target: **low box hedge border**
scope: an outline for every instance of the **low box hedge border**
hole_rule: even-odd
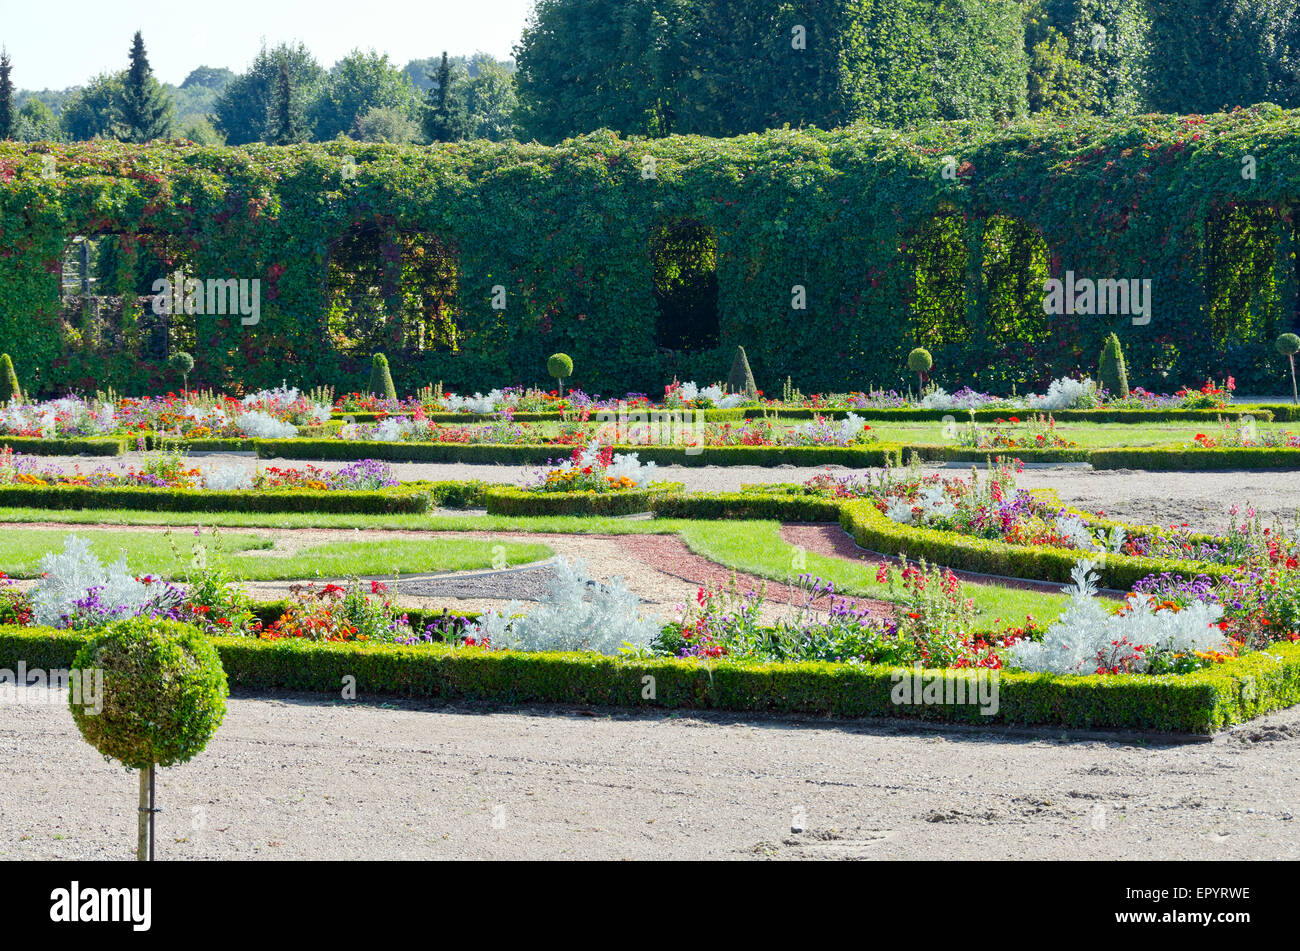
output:
[[[925,462],[960,462],[983,463],[993,458],[1017,459],[1026,463],[1087,463],[1099,470],[1128,469],[1146,471],[1194,471],[1284,469],[1300,469],[1300,448],[1213,448],[1209,449],[1174,447],[1040,449],[993,449],[985,450],[943,445],[913,445],[904,448],[904,456],[909,457],[914,452]]]
[[[652,510],[657,518],[701,519],[706,520],[729,519],[756,520],[767,519],[785,522],[839,522],[841,503],[836,500],[801,493],[761,492],[730,492],[679,494],[662,496],[653,500]]]
[[[114,456],[121,455],[125,450],[126,437],[101,437],[45,439],[41,437],[11,436],[0,436],[0,452],[7,446],[15,453],[49,456]]]
[[[977,704],[897,704],[891,699],[898,676],[914,676],[911,669],[824,663],[745,665],[718,661],[707,663],[671,658],[635,660],[588,654],[494,652],[434,645],[411,647],[213,637],[231,686],[247,689],[288,689],[338,697],[346,677],[354,677],[358,697],[391,694],[447,700],[472,700],[511,704],[542,703],[651,709],[698,709],[843,717],[898,717],[939,722],[1154,731],[1203,735],[1300,702],[1300,644],[1286,644],[1187,675],[1060,676],[1044,674],[1001,673],[996,714],[984,715]],[[68,669],[88,635],[76,632],[0,626],[0,668]]]
[[[690,410],[686,409],[650,409],[629,407],[624,415],[618,408],[591,411],[590,422],[610,422],[625,418],[635,422],[680,418],[681,414],[699,412],[706,422],[739,421],[746,418],[747,410],[740,408]],[[454,423],[472,424],[500,422],[508,418],[500,413],[426,413],[424,419],[441,424]],[[358,424],[371,424],[389,418],[410,416],[404,413],[359,412],[351,413],[336,411],[332,417],[333,422],[343,423],[349,420]],[[567,417],[562,412],[516,412],[507,417],[513,422],[536,422],[561,421]],[[578,413],[570,413],[568,418],[577,418]]]
[[[1195,409],[1106,409],[1038,410],[1025,408],[1013,409],[978,409],[973,412],[976,421],[991,422],[1015,416],[1022,419],[1038,414],[1051,415],[1057,422],[1078,422],[1136,424],[1163,422],[1213,422],[1221,419],[1234,421],[1248,415],[1261,422],[1274,421],[1278,407],[1271,406],[1233,407],[1221,410]],[[950,417],[961,423],[971,420],[971,411],[963,409],[869,408],[858,409],[842,408],[760,408],[745,409],[746,418],[777,417],[784,419],[811,419],[818,415],[839,420],[852,413],[868,421],[916,422],[942,422]]]
[[[841,504],[840,523],[860,547],[887,555],[903,555],[914,560],[922,559],[950,568],[1018,578],[1055,582],[1069,582],[1072,569],[1080,560],[1093,557],[1099,562],[1095,568],[1102,586],[1125,591],[1148,575],[1174,572],[1192,577],[1202,574],[1214,579],[1233,576],[1232,566],[1195,562],[1179,562],[1115,554],[1093,555],[1075,550],[1040,546],[1019,545],[968,536],[959,533],[897,523],[878,511],[871,502],[854,500]]]
[[[646,488],[621,490],[610,492],[579,491],[563,492],[534,492],[511,486],[491,487],[483,495],[488,514],[499,515],[524,516],[568,515],[619,516],[650,512],[655,501],[667,495],[680,493],[684,487],[681,483],[656,483]]]
[[[535,444],[484,444],[359,441],[335,439],[317,440],[255,440],[255,448],[259,457],[338,461],[370,458],[391,461],[411,461],[482,464],[542,465],[568,459],[574,450],[570,446]],[[615,453],[636,453],[641,462],[683,466],[740,465],[771,467],[782,465],[804,466],[835,465],[862,468],[901,464],[900,446],[882,443],[863,446],[736,446],[706,447],[696,453],[689,452],[686,447],[669,445],[616,445],[612,447]]]

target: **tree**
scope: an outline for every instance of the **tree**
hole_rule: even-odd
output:
[[[1300,404],[1300,395],[1297,391],[1295,363],[1295,354],[1300,351],[1300,337],[1293,333],[1286,333],[1279,336],[1274,344],[1278,353],[1288,358],[1293,388],[1293,403]]]
[[[124,91],[125,72],[115,74],[103,73],[95,77],[84,87],[77,89],[70,95],[60,116],[63,132],[70,141],[83,141],[112,135]]]
[[[565,353],[555,353],[549,357],[547,367],[549,375],[558,380],[558,395],[563,396],[563,387],[564,379],[572,377],[574,366],[572,359]]]
[[[22,393],[16,372],[9,354],[4,352],[0,357],[0,408],[11,401],[22,402]]]
[[[312,116],[312,126],[316,139],[323,141],[352,132],[358,118],[375,108],[392,108],[414,118],[418,112],[418,95],[405,74],[390,63],[387,55],[372,51],[365,53],[355,50],[332,67],[321,94],[315,101]]]
[[[291,70],[287,59],[282,58],[279,63],[274,94],[268,108],[269,112],[266,127],[266,140],[269,144],[284,145],[304,141],[309,137],[300,100],[294,95]]]
[[[235,74],[228,68],[218,67],[198,66],[191,71],[181,85],[180,89],[190,89],[196,87],[212,89],[219,91],[235,78]]]
[[[121,100],[116,131],[118,137],[128,142],[141,143],[168,136],[171,132],[174,118],[174,105],[153,75],[148,60],[141,32],[137,31],[134,36],[130,56],[130,63]]]
[[[925,374],[933,368],[933,360],[931,354],[925,348],[915,348],[909,354],[907,363],[910,370],[918,375],[918,399],[923,391]]]
[[[14,138],[23,141],[58,141],[61,131],[60,125],[52,110],[42,100],[30,98],[19,112],[14,131]]]
[[[1118,336],[1112,332],[1105,342],[1099,361],[1098,375],[1100,384],[1113,399],[1127,398],[1130,394],[1126,365]]]
[[[181,138],[199,145],[210,146],[220,146],[225,144],[224,136],[216,129],[207,117],[191,117],[182,124],[180,134]]]
[[[13,82],[11,77],[12,66],[6,49],[0,48],[0,140],[13,138],[15,125],[14,106],[13,100],[14,92]]]
[[[240,145],[266,140],[268,120],[282,61],[288,63],[292,91],[305,115],[325,80],[325,73],[303,43],[295,45],[282,44],[272,49],[263,46],[246,72],[229,81],[213,103],[213,123],[231,145]]]
[[[416,141],[420,133],[419,127],[406,113],[391,107],[375,107],[356,120],[352,137],[360,141],[404,144]]]
[[[504,66],[494,61],[477,63],[477,75],[471,75],[465,85],[466,110],[468,114],[469,133],[471,137],[488,139],[494,141],[503,141],[514,137],[514,116],[517,105],[514,74]]]
[[[425,135],[432,142],[457,141],[468,137],[470,133],[470,121],[464,98],[456,87],[452,66],[444,50],[434,85],[429,90],[423,121]]]
[[[758,394],[752,371],[743,346],[737,346],[727,382],[727,388],[729,392],[742,395],[749,400],[757,399]]]

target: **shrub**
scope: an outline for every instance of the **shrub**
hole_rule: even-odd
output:
[[[563,380],[571,377],[573,370],[573,360],[565,353],[554,353],[548,360],[547,367],[549,375],[558,380],[559,394],[563,396]]]
[[[382,353],[376,353],[373,357],[369,390],[372,395],[390,400],[397,400],[397,395],[386,356]]]
[[[186,351],[177,351],[169,357],[168,364],[171,368],[182,375],[182,391],[188,391],[188,374],[194,369],[195,363],[193,356]]]
[[[1286,333],[1279,336],[1274,344],[1278,353],[1288,358],[1293,388],[1293,403],[1300,404],[1300,396],[1297,392],[1295,365],[1295,354],[1300,351],[1300,337],[1293,333]]]
[[[1102,387],[1107,390],[1112,398],[1127,398],[1130,394],[1126,367],[1118,335],[1112,333],[1105,342],[1099,361],[1098,376]]]
[[[727,387],[730,392],[743,395],[747,399],[756,399],[758,395],[757,389],[744,347],[737,346],[727,382]]]
[[[924,383],[924,374],[928,373],[933,367],[933,359],[930,353],[925,348],[914,348],[908,356],[908,369],[918,375],[918,394]]]
[[[88,709],[84,697],[69,697],[73,717],[85,740],[108,758],[116,759],[132,770],[186,762],[202,751],[224,718],[228,688],[224,670],[213,643],[193,627],[173,621],[139,618],[116,622],[86,643],[77,653],[72,665],[75,670],[103,672],[102,710]]]
[[[2,353],[0,357],[0,407],[11,401],[21,401],[22,395],[17,376],[9,353]]]

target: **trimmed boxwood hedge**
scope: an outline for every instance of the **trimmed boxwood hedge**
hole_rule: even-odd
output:
[[[682,483],[656,483],[645,489],[632,489],[601,493],[592,491],[550,492],[532,492],[511,486],[491,487],[483,494],[488,514],[523,516],[562,515],[586,515],[615,516],[637,514],[651,511],[655,500],[666,496],[680,493],[683,488]]]
[[[468,424],[504,421],[505,417],[498,413],[485,414],[473,413],[440,413],[425,413],[425,419],[431,422]],[[401,416],[407,414],[380,412],[357,412],[351,413],[336,411],[333,416],[335,423],[349,419],[358,424],[374,423],[386,418]],[[706,421],[738,421],[745,418],[750,411],[740,408],[719,409],[711,408],[698,411]],[[559,421],[565,418],[561,412],[515,412],[509,418],[515,422]],[[687,411],[666,409],[628,409],[628,417],[634,417],[639,413],[643,418],[636,421],[668,419]],[[617,417],[618,410],[594,411],[591,415],[591,421],[597,421],[602,411]]]
[[[255,440],[258,457],[330,460],[356,460],[369,458],[397,461],[535,465],[566,459],[572,454],[572,447],[540,444],[481,444],[288,439],[284,440]],[[813,446],[740,446],[708,447],[692,455],[683,446],[660,445],[612,446],[616,453],[637,453],[640,461],[689,466],[730,465],[775,466],[781,465],[810,466],[835,464],[853,467],[876,467],[901,464],[900,446],[884,443],[863,447]]]
[[[49,439],[38,437],[12,436],[0,436],[0,451],[9,446],[15,453],[52,456],[50,455],[114,456],[122,454],[125,450],[125,437],[92,437],[72,439],[59,438]]]
[[[1274,421],[1276,406],[1247,408],[1239,407],[1223,410],[1159,409],[1086,409],[1050,411],[1051,416],[1059,422],[1146,424],[1157,422],[1212,422],[1220,419],[1233,420],[1249,416],[1260,422]],[[972,411],[959,409],[945,410],[909,408],[820,409],[804,408],[751,408],[744,411],[747,419],[768,416],[786,419],[810,419],[818,415],[830,418],[845,418],[850,412],[868,421],[913,422],[941,422],[950,416],[959,422],[968,422]],[[973,414],[977,421],[989,422],[1014,416],[1022,419],[1049,411],[1020,408],[1016,409],[976,409]]]
[[[1193,471],[1281,469],[1300,469],[1300,448],[1230,448],[1188,449],[1180,446],[1127,448],[1009,449],[982,450],[949,445],[917,445],[904,447],[905,456],[914,452],[925,462],[984,462],[994,457],[1015,458],[1027,463],[1088,463],[1096,469],[1130,469],[1146,471]]]
[[[803,493],[757,492],[737,492],[678,494],[662,496],[652,501],[652,510],[657,518],[706,519],[770,519],[788,522],[835,522],[840,520],[841,502]]]
[[[430,646],[363,645],[224,637],[213,639],[232,687],[292,689],[337,696],[345,677],[354,677],[359,697],[381,694],[508,703],[552,703],[668,709],[683,708],[850,717],[891,716],[950,722],[1043,725],[1080,729],[1128,729],[1204,734],[1300,702],[1300,644],[1284,644],[1187,675],[1060,676],[1045,674],[1001,673],[996,715],[984,716],[977,705],[895,704],[890,698],[899,668],[813,662],[751,665],[722,662],[703,663],[673,658],[634,660],[579,653],[514,653]],[[21,660],[31,669],[67,669],[88,635],[75,632],[0,626],[0,666],[14,669]],[[654,679],[654,699],[643,699],[647,676]]]

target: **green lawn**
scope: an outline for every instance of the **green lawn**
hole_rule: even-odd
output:
[[[204,513],[204,524],[237,527],[412,529],[431,531],[487,531],[622,534],[678,534],[691,550],[729,568],[784,582],[805,571],[831,581],[846,594],[878,598],[887,598],[887,590],[875,581],[875,569],[869,566],[806,552],[806,569],[794,570],[795,549],[779,537],[779,523],[772,521],[711,521],[668,519],[643,520],[571,516],[532,517],[524,516],[368,515],[294,513]],[[966,586],[990,624],[995,618],[1018,623],[1031,613],[1036,620],[1052,620],[1065,608],[1063,596],[988,585]],[[0,508],[0,523],[31,521],[116,524],[194,525],[193,514],[104,510],[76,511]],[[366,570],[332,571],[333,575],[390,573],[393,543],[357,542],[325,547],[361,544],[371,552],[356,555]],[[265,570],[269,556],[244,555],[235,565],[249,564],[249,571]],[[298,555],[307,571],[299,577],[313,577],[321,562]],[[415,554],[448,541],[408,542]],[[0,554],[0,571],[4,569],[8,554]],[[0,537],[7,540],[13,529],[5,528]],[[246,575],[250,580],[270,578],[264,575]],[[184,546],[187,536],[182,532],[176,536]],[[9,548],[0,541],[0,552]]]
[[[133,574],[171,578],[183,575],[197,558],[203,557],[211,566],[226,564],[238,578],[251,581],[346,577],[480,569],[499,564],[512,565],[544,560],[553,554],[546,545],[502,542],[499,552],[491,541],[430,537],[426,539],[395,539],[391,541],[337,541],[315,545],[287,555],[274,553],[274,540],[229,532],[215,537],[210,528],[197,537],[191,531],[152,533],[81,529],[76,532],[91,541],[92,550],[104,561],[115,561],[124,554]],[[5,529],[0,536],[0,570],[14,578],[39,577],[41,557],[48,552],[61,550],[68,531],[59,529]]]

